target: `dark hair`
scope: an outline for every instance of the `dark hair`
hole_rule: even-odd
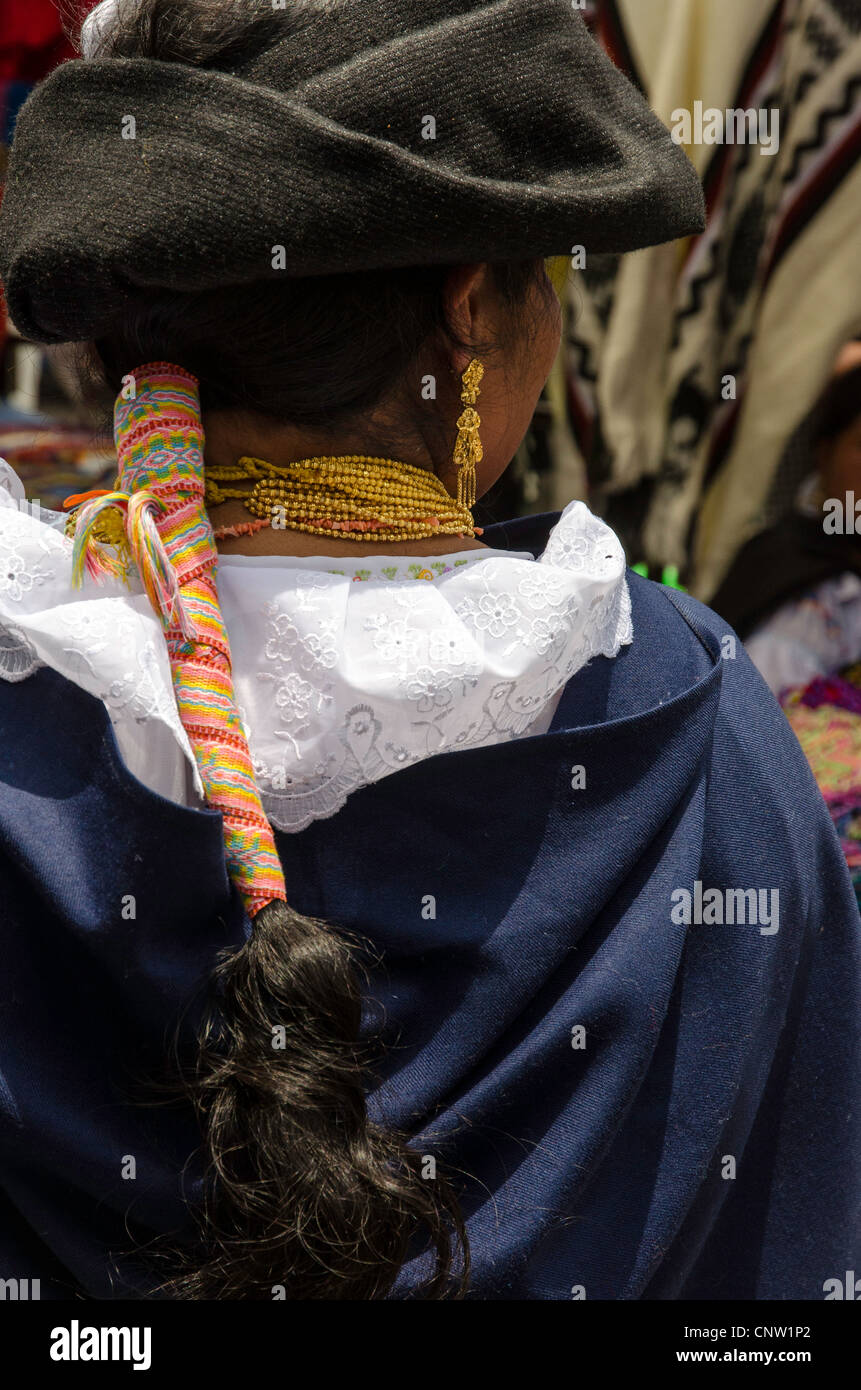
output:
[[[386,1296],[407,1256],[430,1245],[436,1268],[422,1292],[433,1299],[464,1289],[469,1268],[466,1234],[453,1190],[442,1174],[428,1182],[405,1139],[371,1122],[366,1109],[357,945],[333,928],[274,902],[255,916],[248,944],[220,959],[188,1089],[200,1119],[208,1173],[198,1244],[182,1252],[160,1292],[180,1298],[268,1298],[273,1283],[284,1284],[288,1298],[371,1299]],[[160,359],[175,362],[199,377],[203,409],[240,409],[315,429],[337,429],[368,416],[382,403],[422,399],[414,375],[420,354],[437,352],[441,363],[456,340],[444,311],[445,267],[277,281],[182,295],[143,291],[94,343],[95,358],[113,391],[135,366]],[[233,6],[210,0],[136,0],[101,46],[103,55],[132,54],[206,65],[225,65],[271,41],[284,14],[249,7],[239,19]],[[502,301],[528,333],[526,310],[533,285],[551,299],[552,290],[538,260],[493,266]],[[285,1024],[287,1046],[273,1050],[272,1027]],[[400,426],[410,429],[407,409]]]
[[[508,345],[516,330],[525,349],[543,308],[552,302],[553,290],[538,261],[494,263],[490,269],[505,312],[507,335],[494,342],[463,342],[446,318],[444,293],[449,267],[421,267],[262,282],[183,294],[154,292],[133,301],[94,343],[98,371],[116,393],[124,375],[145,361],[174,361],[199,378],[202,410],[238,410],[334,435],[358,428],[365,449],[389,455],[412,441],[418,429],[434,439],[441,457],[453,447],[461,381],[449,364],[454,347],[488,359]],[[421,378],[431,372],[437,381],[434,401],[422,400]],[[385,421],[371,417],[384,404]]]
[[[861,364],[832,377],[819,399],[814,414],[814,443],[831,442],[851,426],[861,415]]]

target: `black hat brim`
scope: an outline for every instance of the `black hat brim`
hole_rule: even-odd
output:
[[[287,38],[250,71],[229,72],[140,58],[66,62],[35,90],[19,114],[0,220],[0,272],[13,321],[24,335],[47,343],[96,337],[129,300],[150,289],[185,291],[291,276],[568,254],[578,244],[589,253],[626,252],[702,231],[703,193],[694,168],[637,91],[602,52],[565,0],[500,0],[466,6],[439,1],[422,12],[433,21],[382,37],[373,24],[374,46],[363,42],[362,3],[351,5],[324,66],[304,73]]]

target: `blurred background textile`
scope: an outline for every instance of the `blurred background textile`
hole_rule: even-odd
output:
[[[588,12],[596,36],[669,126],[678,108],[775,108],[779,113],[779,151],[767,156],[753,143],[687,146],[707,190],[708,224],[702,237],[613,260],[593,258],[574,285],[567,362],[572,430],[585,464],[591,499],[621,534],[633,559],[678,566],[692,591],[708,601],[744,541],[788,510],[806,467],[804,429],[842,343],[861,332],[859,254],[861,215],[861,9],[859,0],[596,0]],[[722,381],[735,377],[735,396],[724,400]]]

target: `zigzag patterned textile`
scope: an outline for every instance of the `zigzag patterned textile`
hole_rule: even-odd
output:
[[[89,569],[106,567],[92,540],[93,525],[110,508],[118,508],[124,519],[126,542],[154,608],[162,618],[179,714],[195,754],[208,802],[222,813],[227,867],[251,917],[272,899],[286,900],[283,876],[270,825],[263,812],[253,774],[249,749],[234,699],[229,641],[216,594],[217,550],[204,503],[204,439],[196,379],[175,365],[156,363],[134,370],[134,398],[117,397],[114,414],[114,434],[118,458],[117,490],[83,506],[76,515],[76,557],[79,566],[85,554]]]

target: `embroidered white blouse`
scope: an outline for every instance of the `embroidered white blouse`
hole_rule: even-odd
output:
[[[264,808],[276,828],[294,832],[337,811],[356,789],[434,754],[546,732],[566,681],[598,653],[613,658],[633,637],[623,549],[613,532],[580,501],[565,508],[541,556],[489,549],[426,558],[360,557],[358,562],[330,558],[221,556],[217,588],[231,644],[236,699],[245,725]],[[202,805],[202,788],[191,749],[178,716],[161,628],[138,581],[71,584],[71,543],[63,534],[65,515],[28,505],[18,476],[0,459],[0,678],[22,680],[40,665],[48,665],[105,702],[125,765],[151,790],[188,806]]]

